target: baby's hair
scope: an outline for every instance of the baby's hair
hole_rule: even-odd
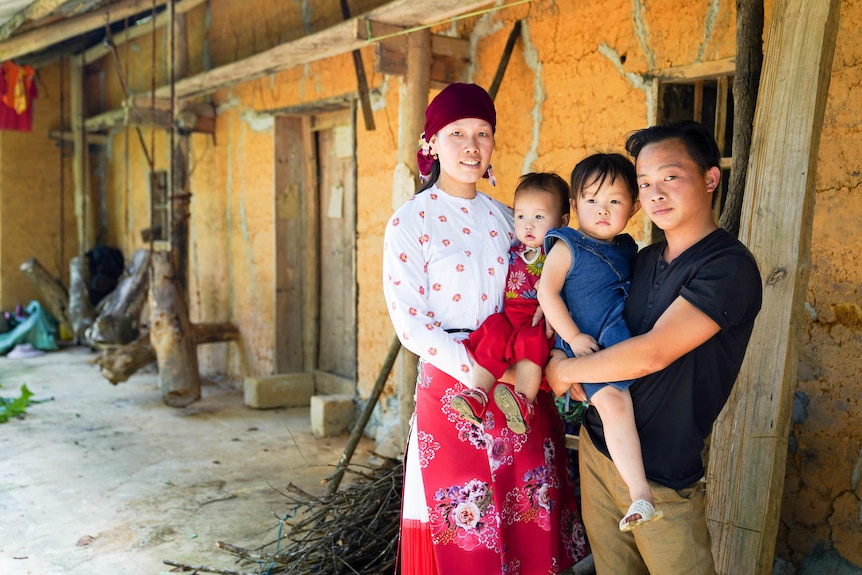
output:
[[[616,153],[595,153],[585,158],[576,164],[571,175],[571,198],[576,200],[583,195],[586,188],[598,183],[599,189],[608,179],[612,185],[618,177],[622,178],[623,182],[629,189],[633,201],[638,201],[638,193],[637,178],[635,168],[631,161],[623,155]]]
[[[560,205],[560,217],[569,215],[570,210],[569,197],[570,191],[567,182],[561,177],[555,173],[551,172],[531,172],[521,176],[514,194],[516,198],[520,191],[528,189],[538,189],[555,195],[559,201]]]

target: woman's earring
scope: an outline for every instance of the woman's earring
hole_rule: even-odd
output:
[[[496,186],[496,179],[493,172],[492,168],[493,167],[489,164],[488,168],[487,168],[485,176],[489,179],[489,183],[493,186]]]

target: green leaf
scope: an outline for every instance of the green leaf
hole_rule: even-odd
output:
[[[20,388],[21,395],[17,398],[6,398],[0,397],[0,423],[6,422],[10,419],[24,414],[26,409],[30,403],[30,398],[33,394],[24,383]]]

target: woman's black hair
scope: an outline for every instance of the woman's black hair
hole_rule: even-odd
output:
[[[439,159],[435,159],[431,169],[431,172],[428,178],[420,187],[415,193],[414,195],[422,192],[434,186],[439,178],[440,174],[440,164]]]

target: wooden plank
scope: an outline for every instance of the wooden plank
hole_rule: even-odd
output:
[[[707,79],[713,79],[718,76],[732,76],[735,69],[735,57],[731,57],[722,59],[683,66],[667,68],[653,71],[649,74],[663,83],[690,83],[693,81]]]
[[[377,40],[366,40],[360,36],[359,30],[366,30],[365,21],[378,21],[386,24],[406,26],[429,25],[474,10],[491,2],[487,0],[440,0],[433,3],[421,2],[414,0],[395,0],[369,12],[363,16],[339,23],[323,31],[299,38],[247,58],[201,73],[178,82],[175,87],[177,97],[185,99],[207,94],[230,86],[301,65],[344,54],[369,45]],[[161,97],[169,95],[169,85],[156,89],[156,95]]]
[[[109,9],[97,9],[24,33],[9,38],[0,43],[0,61],[5,61],[32,53],[77,36],[103,27],[107,24],[117,22],[131,16],[148,11],[165,4],[167,0],[123,0],[110,5]]]
[[[839,20],[838,0],[780,0],[774,4],[767,40],[741,222],[740,239],[749,246],[757,258],[764,280],[764,301],[734,393],[715,425],[709,458],[707,515],[718,573],[740,573],[766,575],[772,571],[784,481],[792,397],[797,381],[798,346],[809,274],[811,235],[818,151]]]
[[[320,285],[326,287],[319,292],[319,344],[316,369],[354,380],[356,376],[357,336],[356,307],[356,197],[355,138],[356,127],[352,111],[347,109],[321,121],[327,128],[317,132],[318,170],[319,239],[316,245],[318,270]]]
[[[303,335],[305,329],[306,315],[303,303],[305,264],[302,203],[305,195],[310,193],[305,183],[306,168],[304,154],[303,121],[299,116],[277,116],[275,120],[274,139],[274,166],[275,264],[274,369],[276,373],[304,372]]]
[[[303,314],[302,335],[303,371],[316,370],[319,344],[320,280],[316,271],[319,265],[319,251],[315,249],[302,249],[302,300]],[[318,246],[320,239],[318,185],[318,155],[315,136],[312,130],[312,118],[303,115],[301,137],[302,153],[305,160],[303,166],[304,172],[303,176],[304,188],[300,193],[301,201],[300,205],[304,246]]]

